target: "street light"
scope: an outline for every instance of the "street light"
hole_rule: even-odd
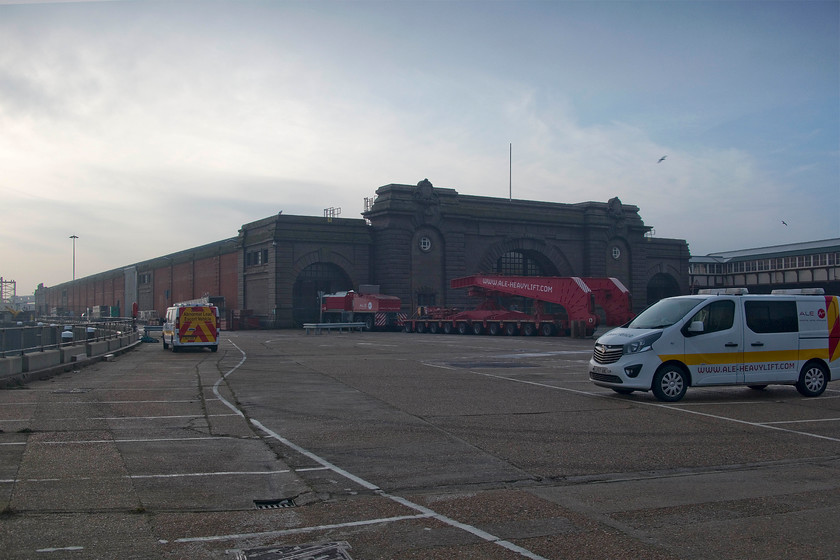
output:
[[[73,245],[73,279],[75,282],[75,247],[76,239],[78,239],[77,235],[74,234],[68,237],[74,241],[72,241]]]

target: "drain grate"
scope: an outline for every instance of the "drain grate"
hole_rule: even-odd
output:
[[[353,560],[347,551],[352,547],[345,541],[324,543],[314,543],[292,546],[276,546],[238,551],[235,560]]]
[[[295,503],[294,498],[287,498],[285,499],[263,500],[254,500],[254,502],[256,509],[279,509],[296,507]]]

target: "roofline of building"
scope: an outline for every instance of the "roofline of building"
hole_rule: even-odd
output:
[[[727,262],[735,260],[750,260],[760,257],[770,255],[778,257],[813,253],[816,250],[823,252],[840,251],[840,238],[830,238],[828,239],[747,249],[710,253],[704,256],[691,256],[691,262]]]

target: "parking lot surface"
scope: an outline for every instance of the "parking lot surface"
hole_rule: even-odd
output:
[[[840,383],[833,383],[822,397],[806,400],[793,387],[693,389],[677,404],[659,403],[648,392],[622,396],[588,382],[587,365],[593,341],[563,338],[443,335],[372,332],[312,335],[287,330],[223,332],[219,353],[163,351],[160,344],[145,344],[118,358],[0,394],[0,548],[6,558],[153,558],[552,559],[839,558],[840,536],[833,521],[840,516]]]

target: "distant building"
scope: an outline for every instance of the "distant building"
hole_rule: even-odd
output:
[[[380,187],[360,219],[337,218],[333,212],[322,217],[288,215],[282,212],[242,226],[237,237],[159,257],[52,287],[40,286],[36,292],[39,313],[78,315],[94,305],[109,305],[127,315],[136,303],[140,311],[155,310],[161,317],[167,306],[205,296],[223,298],[226,315],[234,324],[288,327],[319,319],[319,294],[358,289],[360,285],[378,285],[382,293],[400,297],[405,313],[425,305],[464,307],[473,305],[465,291],[450,288],[451,279],[477,273],[536,276],[616,277],[630,290],[636,310],[663,297],[689,293],[689,250],[685,240],[654,238],[639,215],[639,208],[614,198],[606,202],[557,203],[463,195],[450,188],[437,188],[425,179],[416,185],[391,184]]]
[[[707,288],[746,287],[752,293],[769,293],[774,289],[813,288],[823,288],[827,294],[840,294],[840,237],[826,240],[714,253],[704,256],[694,256],[690,258],[689,272],[691,291]]]

